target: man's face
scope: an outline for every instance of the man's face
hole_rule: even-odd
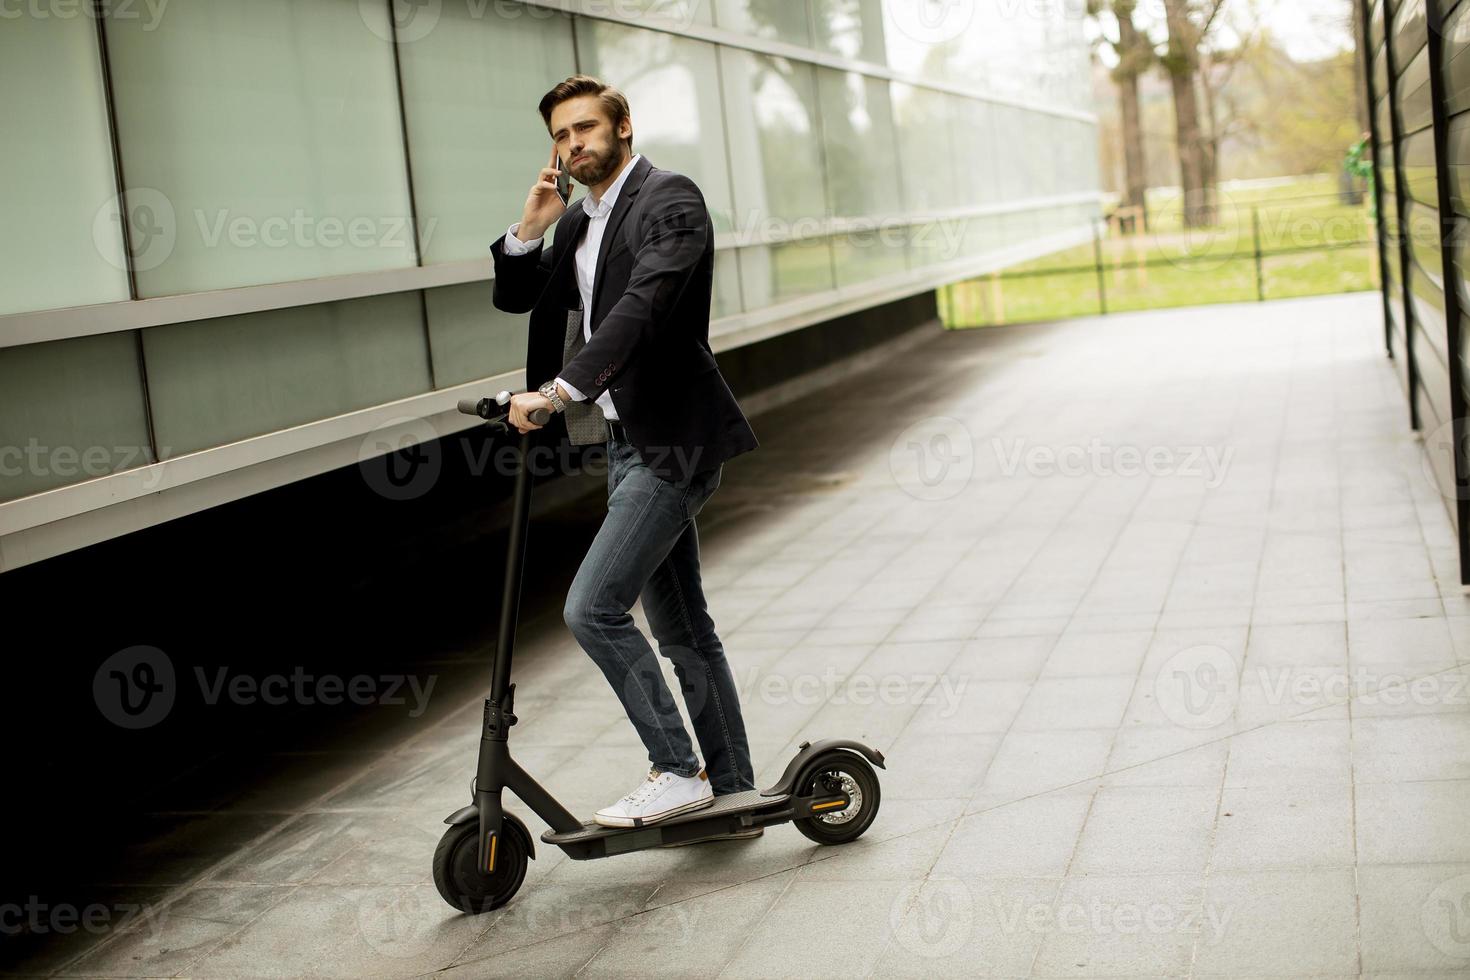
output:
[[[557,150],[571,176],[584,186],[593,186],[612,175],[623,162],[623,146],[619,138],[631,135],[631,122],[625,119],[620,131],[615,131],[599,99],[591,94],[568,99],[554,107],[551,114],[551,131]]]

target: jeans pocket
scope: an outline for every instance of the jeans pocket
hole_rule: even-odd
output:
[[[723,464],[719,464],[714,468],[696,475],[681,495],[681,506],[686,520],[694,518],[719,486],[722,474]]]

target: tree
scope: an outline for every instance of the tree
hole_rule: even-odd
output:
[[[1122,131],[1121,140],[1125,166],[1124,206],[1135,208],[1142,217],[1143,229],[1148,230],[1148,215],[1146,202],[1147,174],[1143,144],[1139,94],[1139,79],[1155,62],[1155,53],[1147,36],[1137,30],[1132,19],[1138,0],[1088,0],[1088,14],[1101,21],[1106,13],[1116,26],[1117,39],[1104,35],[1104,42],[1110,46],[1117,58],[1117,64],[1111,71],[1111,76],[1117,87]]]
[[[1206,149],[1202,139],[1198,98],[1196,90],[1200,47],[1224,5],[1224,0],[1163,0],[1167,36],[1164,53],[1159,59],[1170,80],[1175,111],[1176,140],[1184,202],[1183,218],[1186,228],[1214,224],[1215,215],[1207,180]]]

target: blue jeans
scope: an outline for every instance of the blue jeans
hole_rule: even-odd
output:
[[[628,612],[640,597],[661,655],[670,659],[701,749],[712,790],[716,795],[754,789],[753,772],[735,681],[708,611],[702,588],[695,517],[720,483],[723,464],[696,474],[678,485],[652,474],[633,446],[612,438],[608,442],[608,513],[570,587],[563,618],[578,642],[605,675],[647,749],[651,765],[682,776],[696,776],[701,766],[651,647]]]

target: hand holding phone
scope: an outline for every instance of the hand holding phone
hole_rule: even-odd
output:
[[[565,165],[558,156],[555,157],[557,170],[556,181],[556,189],[564,207],[569,203],[570,193],[570,177]]]
[[[549,164],[541,169],[528,195],[516,236],[524,242],[541,236],[566,210],[570,192],[568,176],[553,145]]]

